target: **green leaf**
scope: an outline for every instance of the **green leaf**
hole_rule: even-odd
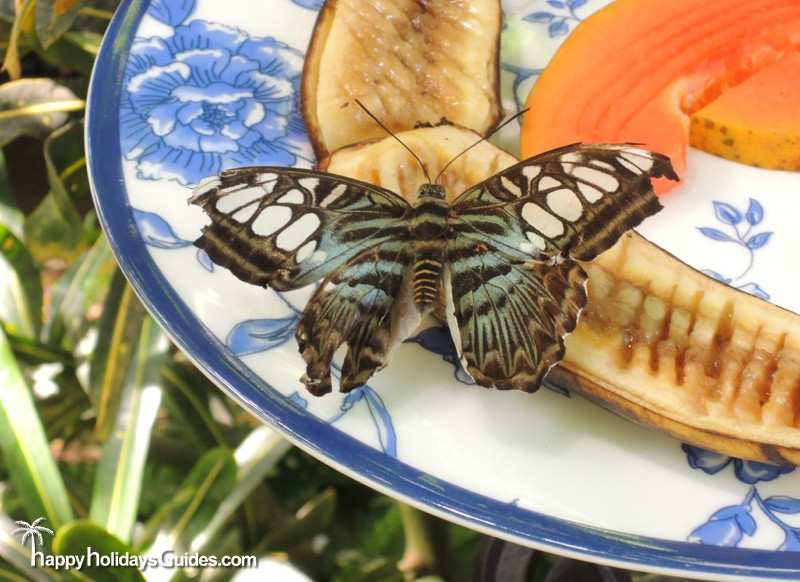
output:
[[[40,329],[43,305],[43,294],[40,274],[30,254],[20,239],[5,225],[0,223],[0,321],[8,332],[28,338],[37,337]]]
[[[70,28],[78,14],[81,7],[85,4],[85,0],[36,0],[35,13],[35,25],[37,38],[45,48],[49,46],[64,34]]]
[[[167,549],[179,554],[189,550],[192,542],[209,524],[220,505],[233,489],[236,481],[236,462],[232,453],[227,448],[219,447],[206,452],[194,467],[170,502],[148,522],[142,542],[143,546],[152,542],[157,537],[157,544],[148,548],[148,555],[159,556]]]
[[[87,520],[75,521],[56,531],[53,548],[56,553],[63,556],[69,556],[88,557],[91,551],[93,564],[101,560],[106,556],[112,557],[116,555],[118,562],[124,557],[127,561],[132,557],[139,558],[128,545],[111,534],[98,525]],[[138,567],[126,566],[88,566],[84,565],[79,572],[85,579],[95,582],[123,582],[146,581]]]
[[[89,200],[91,196],[84,149],[84,124],[82,120],[76,120],[68,123],[49,135],[44,143],[44,156],[48,174],[48,178],[51,189],[76,203]]]
[[[22,79],[0,85],[0,147],[22,135],[28,135],[39,138],[43,138],[68,120],[68,112],[82,110],[86,104],[70,90],[49,79]]]
[[[117,268],[112,252],[105,238],[101,237],[85,255],[75,264],[71,266],[53,287],[51,291],[48,314],[42,333],[43,342],[54,345],[60,345],[69,350],[74,349],[89,327],[95,323],[91,319],[91,310],[99,304],[108,293],[111,279]]]
[[[77,211],[71,201],[55,191],[51,191],[26,219],[24,227],[25,238],[28,243],[28,248],[36,260],[41,263],[56,261],[67,264],[72,264],[84,251],[86,239],[82,221]]]
[[[274,551],[287,551],[301,543],[309,541],[329,526],[333,518],[337,498],[335,488],[326,488],[302,506],[288,523],[270,533],[259,549],[268,549]]]
[[[52,65],[62,67],[88,75],[90,74],[102,40],[102,34],[86,30],[72,30],[67,32],[46,49],[40,45],[33,46],[40,57]]]
[[[146,311],[121,273],[117,271],[111,281],[110,289],[103,306],[103,311],[99,324],[97,343],[89,361],[90,367],[88,389],[90,398],[95,406],[97,417],[95,435],[101,441],[107,439],[113,429],[119,408],[129,368],[133,359]]]
[[[23,231],[24,215],[18,206],[11,189],[6,169],[7,166],[5,157],[0,149],[0,223],[4,224],[19,238],[23,238]]]
[[[213,517],[205,528],[197,534],[191,545],[193,552],[209,547],[209,543],[214,540],[230,517],[241,505],[244,501],[263,481],[266,476],[291,447],[290,443],[270,427],[260,426],[252,431],[237,448],[234,454],[237,467],[236,485],[219,505]]]
[[[148,454],[152,430],[160,404],[162,395],[161,377],[159,369],[165,360],[170,344],[165,335],[150,317],[145,317],[140,337],[124,386],[117,416],[112,433],[103,446],[100,460],[96,470],[90,518],[124,541],[130,541],[136,519],[144,473],[145,462]]]
[[[59,528],[73,517],[63,480],[51,455],[49,446],[29,388],[14,357],[4,332],[0,329],[0,423],[0,450],[3,454],[4,463],[21,498],[28,517],[34,519],[44,516],[48,519],[53,529]]]
[[[12,79],[19,79],[21,72],[20,53],[19,48],[21,36],[25,30],[31,28],[33,23],[35,0],[25,0],[15,13],[6,51],[1,70],[6,70]]]

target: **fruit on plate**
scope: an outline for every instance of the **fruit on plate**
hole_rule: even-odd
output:
[[[530,111],[523,120],[520,152],[525,157],[576,141],[637,142],[650,149],[669,155],[677,172],[683,174],[688,136],[689,116],[721,94],[788,52],[800,48],[800,2],[793,0],[714,0],[703,2],[692,0],[617,0],[586,19],[566,39],[534,86],[527,103]],[[663,180],[656,184],[656,191],[662,193],[674,185]]]
[[[362,0],[327,0],[320,13],[306,59],[302,89],[302,112],[318,159],[339,147],[386,135],[354,102],[358,99],[393,132],[411,129],[418,123],[437,123],[442,117],[483,134],[495,125],[502,114],[499,98],[498,44],[501,22],[499,0],[447,0],[366,2]]]
[[[626,417],[689,442],[733,456],[773,463],[800,463],[800,317],[701,274],[635,233],[629,233],[608,251],[583,265],[588,274],[588,302],[573,333],[566,338],[567,352],[562,362],[550,371],[550,379]],[[396,140],[389,138],[340,149],[322,162],[322,168],[391,189],[412,201],[426,178],[419,166]],[[476,133],[461,128],[445,126],[402,133],[401,139],[419,155],[432,175],[478,138]],[[455,161],[440,178],[451,196],[516,162],[515,157],[484,141]]]
[[[800,52],[789,52],[738,85],[730,89],[691,116],[690,143],[693,147],[724,158],[767,169],[800,170]]]

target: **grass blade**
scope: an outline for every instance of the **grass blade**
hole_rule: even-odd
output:
[[[135,524],[152,430],[160,404],[162,395],[161,377],[159,369],[168,351],[169,343],[165,335],[150,317],[146,317],[142,325],[142,331],[131,366],[128,372],[115,424],[111,435],[102,448],[101,456],[96,472],[90,514],[90,518],[123,541],[129,542]]]
[[[42,424],[34,404],[30,390],[17,363],[4,332],[0,329],[0,425],[0,444],[5,464],[23,502],[27,515],[31,519],[46,517],[54,530],[73,519],[64,482],[52,457]]]
[[[6,225],[0,223],[0,276],[0,320],[9,332],[29,338],[37,337],[41,326],[43,295],[42,285],[39,271],[36,266],[33,259],[23,243]]]
[[[117,271],[112,279],[109,293],[103,306],[103,311],[100,321],[96,348],[90,360],[89,383],[89,395],[96,409],[97,417],[95,436],[102,441],[108,438],[113,428],[127,375],[139,337],[146,311],[121,273]]]

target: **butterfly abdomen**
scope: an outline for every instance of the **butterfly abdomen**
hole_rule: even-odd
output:
[[[426,253],[421,253],[415,256],[413,277],[414,299],[416,305],[420,311],[424,313],[430,310],[438,303],[440,294],[440,284],[442,268],[442,263],[438,249],[429,249],[434,252]]]
[[[422,186],[409,223],[409,232],[413,241],[414,259],[413,283],[415,304],[422,313],[429,311],[439,302],[444,242],[448,227],[447,222],[448,206],[444,199],[444,190],[440,185],[427,184]]]

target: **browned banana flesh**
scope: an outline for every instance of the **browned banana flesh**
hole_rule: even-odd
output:
[[[499,97],[499,41],[501,14],[499,0],[384,0],[377,2],[358,0],[328,0],[321,11],[307,56],[303,78],[303,114],[317,157],[321,158],[341,147],[387,134],[355,104],[356,98],[392,131],[397,132],[414,128],[418,122],[434,124],[443,118],[484,134],[495,125],[502,115]]]
[[[800,317],[705,276],[635,233],[628,233],[613,248],[584,266],[588,274],[588,302],[573,333],[567,337],[565,359],[551,371],[548,378],[626,417],[690,443],[736,457],[774,463],[800,464]],[[412,201],[426,177],[408,152],[391,138],[337,150],[323,165],[325,169],[391,189]],[[417,153],[432,175],[478,138],[476,133],[461,128],[444,126],[401,133],[399,137]],[[453,163],[442,178],[450,200],[465,189],[517,162],[513,156],[484,141]]]

